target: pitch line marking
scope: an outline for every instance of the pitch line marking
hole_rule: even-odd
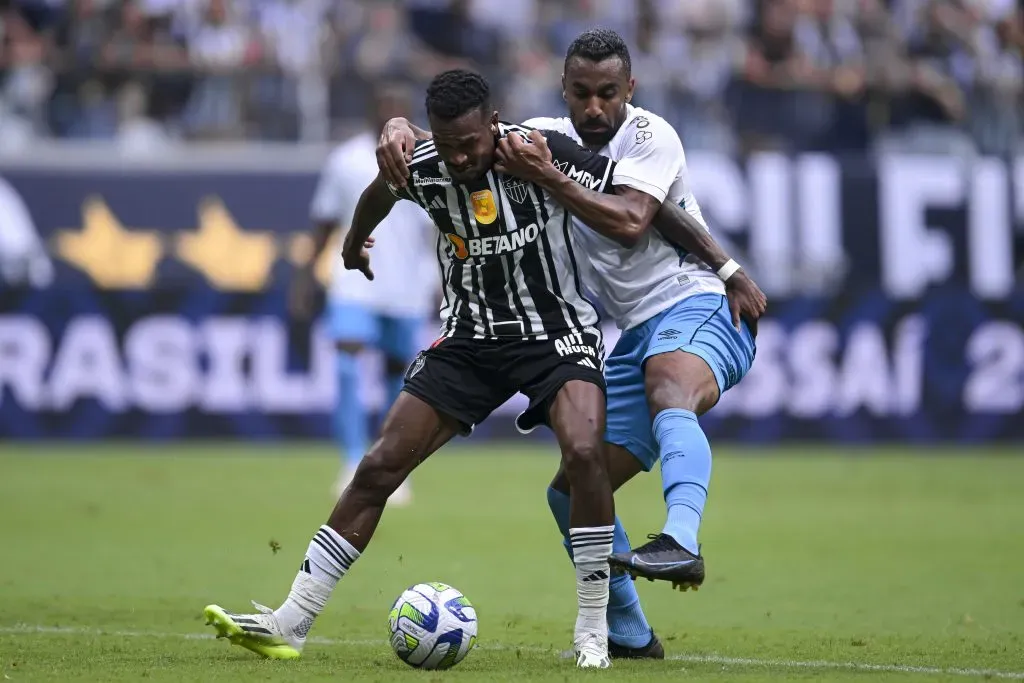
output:
[[[665,660],[688,663],[790,669],[831,670],[842,670],[877,673],[900,673],[945,676],[980,677],[1008,680],[1024,680],[1024,671],[1010,671],[987,669],[850,662],[819,660],[789,660],[733,657],[714,654],[668,655]],[[19,624],[12,626],[0,626],[0,635],[75,635],[108,636],[131,638],[177,638],[189,640],[207,640],[215,638],[211,633],[177,633],[119,630],[108,630],[84,627],[59,627]],[[370,640],[335,639],[313,636],[307,642],[324,645],[357,646],[375,646],[388,645],[386,640]],[[549,648],[486,643],[477,646],[484,650],[522,650],[532,652],[554,652]]]

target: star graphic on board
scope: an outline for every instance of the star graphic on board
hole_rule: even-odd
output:
[[[277,257],[277,248],[274,238],[270,233],[246,231],[240,228],[221,200],[215,198],[205,198],[199,206],[199,228],[195,231],[181,234],[177,244],[177,255],[184,262],[204,275],[213,286],[222,290],[252,292],[262,290],[267,284],[272,267]]]
[[[66,229],[58,231],[54,239],[54,250],[61,258],[87,274],[102,289],[144,289],[151,285],[156,271],[156,267],[164,252],[159,233],[153,230],[133,230],[125,227],[100,196],[93,196],[86,199],[82,208],[82,227],[77,230]]]

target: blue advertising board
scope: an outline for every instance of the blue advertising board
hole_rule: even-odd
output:
[[[696,194],[715,233],[757,277],[770,298],[770,314],[760,325],[754,369],[703,421],[711,438],[761,444],[793,439],[862,442],[897,440],[969,442],[1024,439],[1024,290],[1019,279],[1024,253],[1024,160],[895,157],[878,160],[763,155],[742,161],[695,153],[688,158]],[[22,216],[44,249],[44,275],[0,282],[0,436],[12,438],[326,437],[335,394],[332,349],[319,324],[296,324],[286,314],[287,283],[298,255],[309,246],[304,233],[317,170],[102,168],[0,167],[0,216]],[[500,409],[477,434],[484,437],[513,435],[511,418],[522,405],[521,396]],[[366,403],[380,410],[383,392],[374,379],[379,359],[366,358]],[[433,323],[422,331],[424,344],[434,336]],[[606,326],[610,349],[618,331]]]

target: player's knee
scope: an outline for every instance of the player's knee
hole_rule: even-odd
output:
[[[572,481],[574,477],[586,475],[595,472],[604,472],[606,468],[603,450],[603,443],[598,440],[578,440],[563,449],[563,465],[568,481]]]
[[[654,356],[646,363],[644,371],[645,391],[652,416],[666,409],[679,409],[688,410],[701,415],[714,406],[719,397],[719,389],[714,374],[703,359],[695,355],[682,352]]]

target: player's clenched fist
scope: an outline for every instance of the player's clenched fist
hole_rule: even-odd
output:
[[[511,133],[499,140],[496,152],[495,170],[532,182],[541,182],[547,173],[556,172],[552,164],[552,154],[543,135],[537,130],[529,132],[529,143],[518,133]]]

